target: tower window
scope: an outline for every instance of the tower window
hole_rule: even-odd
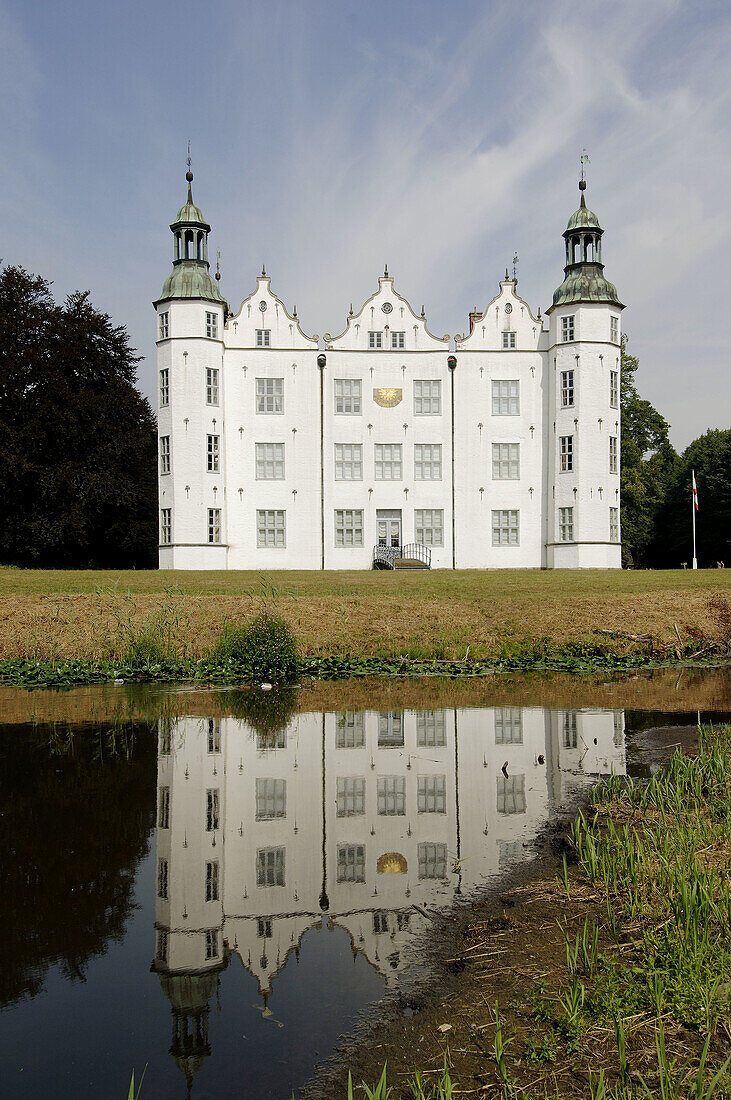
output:
[[[518,480],[520,476],[520,445],[516,443],[493,443],[492,448],[492,476],[494,480]]]
[[[207,472],[219,473],[220,465],[219,435],[210,433],[207,437]]]
[[[609,512],[609,538],[610,542],[618,543],[620,541],[619,536],[619,509],[616,507],[610,507]]]
[[[504,331],[502,334],[502,348],[514,350],[516,347],[516,333],[513,331]]]
[[[165,859],[158,859],[157,897],[161,899],[168,899],[168,861]]]
[[[205,902],[217,901],[219,897],[219,865],[218,861],[207,861],[205,867]]]
[[[158,962],[167,963],[168,955],[168,930],[164,929],[158,929],[157,935],[156,958]]]
[[[492,415],[519,415],[519,380],[501,380],[492,382]]]
[[[519,510],[492,510],[492,546],[519,546]]]
[[[170,787],[160,787],[158,794],[158,828],[165,829],[169,829],[170,811]]]
[[[559,508],[559,541],[564,542],[574,542],[574,528],[573,507]]]
[[[215,831],[219,829],[219,789],[208,789],[206,793],[206,831]]]
[[[211,930],[206,930],[206,941],[205,956],[207,960],[218,958],[219,954],[218,941],[218,929],[213,929]]]
[[[573,469],[573,436],[560,436],[560,472],[571,472]]]
[[[378,331],[369,331],[368,335],[369,339],[369,349],[380,349],[382,346],[382,332]]]
[[[574,335],[575,329],[574,325],[575,319],[575,315],[571,315],[562,317],[561,322],[562,327],[561,332],[562,342],[568,342],[573,341],[575,337]]]
[[[218,336],[218,318],[216,314],[211,312],[206,312],[206,337],[216,339]]]
[[[614,343],[619,343],[619,318],[616,316],[610,316],[610,341]]]
[[[217,508],[208,508],[208,544],[220,544],[221,540],[221,509]]]
[[[618,474],[618,440],[616,436],[609,436],[609,472],[612,474]]]
[[[574,405],[574,370],[561,371],[561,407],[570,407]]]
[[[619,372],[616,370],[610,370],[610,406],[613,408],[619,408]]]
[[[160,475],[170,474],[171,467],[170,462],[170,435],[160,437],[159,441],[160,453]]]
[[[361,394],[362,384],[360,379],[334,379],[335,413],[339,415],[361,415]]]
[[[159,373],[159,401],[160,407],[166,407],[169,403],[169,368],[162,368]]]
[[[206,368],[206,403],[209,405],[219,405],[219,372],[218,368]]]
[[[270,347],[270,342],[271,330],[265,329],[256,329],[256,347]]]
[[[169,312],[166,311],[159,314],[159,339],[161,340],[169,338]]]
[[[405,345],[405,331],[392,331],[391,336],[391,349],[404,349]]]
[[[171,518],[172,508],[163,508],[161,511],[161,544],[168,545],[171,543],[171,533],[172,527]]]

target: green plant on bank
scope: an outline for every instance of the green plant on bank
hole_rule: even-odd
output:
[[[264,610],[257,614],[251,621],[243,625],[226,623],[212,654],[214,661],[232,668],[244,670],[253,681],[285,682],[294,680],[298,671],[298,659],[296,638],[290,624],[279,615]]]
[[[147,1067],[147,1064],[143,1070],[139,1083],[139,1084],[135,1090],[135,1077],[134,1070],[132,1073],[127,1100],[139,1100],[144,1079]]]
[[[455,1088],[450,1076],[445,1056],[442,1070],[430,1071],[436,1075],[432,1081],[426,1081],[427,1073],[416,1072],[406,1081],[406,1095],[415,1100],[451,1100],[456,1094]],[[387,1066],[384,1065],[379,1081],[372,1087],[363,1082],[360,1088],[367,1100],[387,1100],[394,1095],[393,1087],[387,1084]],[[354,1088],[350,1072],[348,1078],[348,1089],[347,1096],[348,1100],[354,1100]]]
[[[185,595],[176,584],[164,586],[160,605],[140,623],[136,622],[134,614],[135,608],[134,600],[130,591],[120,593],[116,587],[107,590],[97,589],[97,597],[102,607],[115,622],[115,636],[114,649],[127,664],[142,666],[184,661],[189,658],[191,650],[190,639],[191,613]]]

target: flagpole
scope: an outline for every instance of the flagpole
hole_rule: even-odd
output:
[[[695,480],[694,469],[692,472],[692,488],[691,495],[692,517],[693,545],[693,553],[692,568],[697,571],[696,542],[696,518],[695,514],[696,510],[696,501]]]

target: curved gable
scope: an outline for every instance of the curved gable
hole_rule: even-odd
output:
[[[516,292],[516,281],[507,279],[501,281],[499,293],[489,303],[481,316],[477,314],[471,314],[472,329],[465,337],[455,336],[457,350],[506,350],[503,341],[503,332],[511,332],[515,334],[515,350],[537,350],[542,329],[542,321],[540,315],[534,316],[529,306]]]
[[[318,345],[318,335],[310,337],[303,332],[295,309],[291,315],[280,299],[270,289],[270,278],[263,274],[258,277],[256,290],[243,302],[237,314],[229,318],[226,328],[225,343],[230,347],[254,348],[263,346],[278,349],[316,349]],[[268,343],[263,342],[267,338],[258,336],[260,332],[269,332]]]
[[[428,329],[423,309],[418,316],[407,300],[395,291],[393,278],[386,272],[379,280],[379,288],[364,304],[358,313],[349,312],[345,330],[335,338],[326,333],[324,339],[328,350],[375,351],[419,351],[444,350],[450,341],[447,335],[441,338],[434,336]]]

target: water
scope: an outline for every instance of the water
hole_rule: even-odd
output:
[[[573,686],[533,684],[535,699],[551,694],[551,706],[525,705],[526,680],[513,693],[482,686],[480,707],[456,686],[428,689],[428,709],[414,700],[414,688],[371,687],[372,709],[355,706],[349,685],[267,699],[260,693],[94,690],[59,695],[2,691],[0,705],[8,723],[0,728],[0,1006],[0,1076],[3,1097],[126,1097],[131,1071],[147,1068],[143,1097],[291,1097],[365,1010],[413,973],[429,911],[483,890],[532,854],[532,845],[554,813],[584,795],[599,774],[623,773],[636,758],[635,731],[648,726],[696,722],[699,704],[728,719],[729,676],[716,673],[712,685],[647,682],[645,695],[666,714],[590,704],[590,696],[638,699],[635,684],[582,686],[580,706]]]

